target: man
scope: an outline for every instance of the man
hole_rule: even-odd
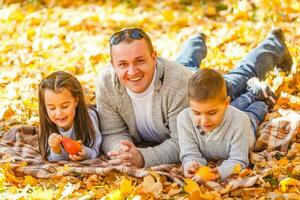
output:
[[[183,65],[158,57],[147,34],[142,29],[126,29],[114,34],[110,40],[111,65],[97,77],[96,89],[97,107],[100,117],[100,127],[103,137],[102,150],[111,158],[110,164],[115,165],[119,164],[138,167],[148,167],[162,164],[179,163],[179,150],[176,123],[177,116],[184,108],[188,107],[187,90],[187,82],[192,73]],[[292,63],[290,55],[284,43],[284,37],[281,30],[277,29],[272,31],[269,35],[258,47],[251,51],[237,67],[228,74],[224,75],[228,94],[233,99],[245,92],[248,79],[255,76],[263,79],[266,73],[276,65],[285,71],[289,71]],[[198,35],[187,42],[177,61],[192,67],[197,67],[206,54],[206,49],[203,35]],[[141,147],[146,143],[148,147]]]

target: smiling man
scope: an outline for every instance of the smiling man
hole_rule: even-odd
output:
[[[187,83],[192,73],[187,67],[198,68],[201,61],[206,55],[206,48],[203,35],[199,34],[186,42],[176,62],[167,60],[157,56],[148,35],[142,29],[126,29],[112,35],[110,42],[111,65],[101,72],[97,78],[96,87],[97,109],[100,116],[100,128],[103,135],[102,150],[111,158],[110,165],[125,165],[139,167],[148,167],[161,164],[180,163],[176,116],[189,105],[187,95]],[[284,37],[281,30],[275,30],[256,48],[250,52],[240,64],[228,74],[224,75],[228,95],[233,99],[245,92],[248,80],[254,76],[263,79],[266,73],[278,64],[288,72],[291,66],[290,56],[284,43]]]
[[[138,167],[144,167],[168,163],[179,163],[179,150],[177,138],[176,122],[176,118],[180,111],[189,105],[186,96],[186,87],[187,81],[192,72],[182,65],[157,57],[150,39],[146,33],[140,29],[127,29],[113,35],[110,40],[111,62],[112,66],[103,71],[97,81],[97,105],[101,121],[101,127],[104,138],[102,149],[106,153],[111,157],[110,164],[115,164],[132,165]],[[137,148],[136,145],[145,143],[150,147]]]

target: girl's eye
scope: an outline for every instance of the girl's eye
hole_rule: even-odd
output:
[[[47,108],[52,111],[56,109],[52,107],[49,107],[51,108]]]
[[[62,106],[63,109],[65,109],[69,107],[69,105],[66,105]]]

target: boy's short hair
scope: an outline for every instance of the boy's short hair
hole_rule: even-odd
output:
[[[225,80],[221,74],[213,69],[203,68],[193,74],[190,78],[188,82],[188,95],[189,99],[191,99],[199,101],[207,101],[205,100],[220,98],[220,100],[224,100],[227,96]]]

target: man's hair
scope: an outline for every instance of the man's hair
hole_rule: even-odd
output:
[[[225,81],[222,75],[218,72],[212,69],[204,68],[205,69],[201,69],[193,74],[190,78],[188,82],[188,95],[189,99],[192,99],[198,101],[206,101],[206,100],[219,98],[221,100],[225,100],[225,99],[227,95],[226,90],[226,86]]]
[[[131,43],[136,40],[139,40],[144,39],[148,46],[151,55],[154,51],[154,49],[152,43],[152,42],[148,34],[141,29],[137,28],[132,28],[134,29],[125,29],[121,31],[115,33],[111,36],[110,43],[110,54],[112,57],[112,46],[117,45],[123,42],[127,43]],[[122,39],[116,44],[112,44],[111,42],[112,38],[116,36],[116,35],[120,37],[119,34],[122,34]],[[140,35],[141,38],[132,38],[131,34],[132,32],[133,31],[139,31]]]

